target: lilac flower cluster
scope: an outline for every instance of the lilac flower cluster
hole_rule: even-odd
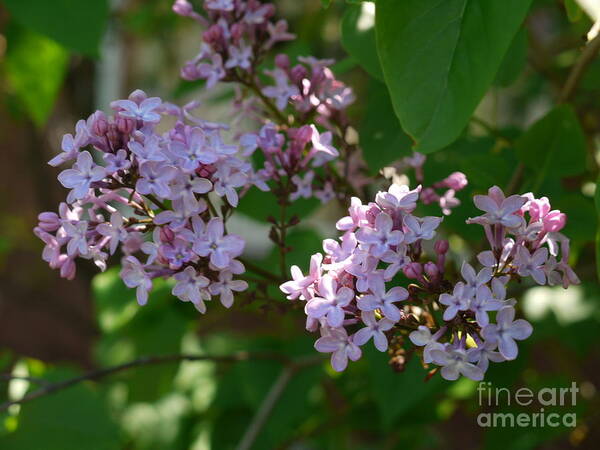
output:
[[[263,191],[269,190],[266,180],[273,180],[278,187],[277,192],[284,190],[288,202],[292,202],[300,198],[310,198],[314,196],[325,203],[334,198],[336,194],[333,188],[335,181],[334,174],[328,166],[317,175],[314,169],[336,159],[339,155],[338,150],[331,145],[332,135],[329,131],[322,133],[313,125],[305,125],[298,128],[288,128],[280,132],[278,127],[270,122],[262,127],[258,133],[246,133],[239,139],[245,156],[250,157],[257,149],[261,150],[264,161],[261,168],[256,171],[252,180],[253,184]]]
[[[68,134],[63,138],[61,153],[49,162],[54,166],[69,162],[73,165],[57,176],[62,185],[70,190],[66,202],[60,205],[59,213],[47,212],[40,214],[35,233],[46,243],[42,257],[65,278],[72,279],[76,272],[75,258],[92,259],[100,269],[105,270],[107,258],[120,248],[123,254],[121,276],[128,287],[137,288],[137,301],[145,305],[155,277],[172,277],[176,282],[172,293],[183,301],[191,301],[200,312],[206,311],[205,301],[216,295],[227,308],[232,305],[234,291],[244,291],[248,283],[232,278],[244,272],[244,265],[236,259],[242,254],[245,243],[241,237],[226,233],[223,217],[218,215],[209,194],[225,199],[222,212],[238,204],[238,190],[246,188],[256,176],[250,164],[238,154],[238,146],[225,144],[221,136],[222,125],[206,122],[194,117],[191,112],[197,105],[192,103],[180,108],[154,97],[148,98],[144,92],[137,90],[126,99],[111,103],[114,114],[110,118],[100,111],[77,123],[75,136]],[[175,124],[162,135],[157,131],[165,115],[176,116]],[[95,162],[92,154],[96,154],[102,163]]]
[[[407,300],[409,293],[404,287],[397,286],[387,290],[386,283],[392,281],[399,271],[414,272],[417,268],[423,241],[431,240],[442,219],[437,217],[417,218],[411,214],[416,207],[420,188],[411,191],[407,187],[393,184],[388,191],[378,193],[375,202],[363,205],[360,199],[353,197],[348,216],[337,221],[337,228],[344,232],[339,242],[331,239],[325,240],[323,244],[325,255],[319,254],[312,255],[309,275],[304,276],[296,265],[291,270],[293,279],[281,285],[281,289],[289,298],[306,301],[307,329],[313,332],[320,328],[321,336],[315,346],[320,352],[332,352],[332,367],[338,371],[345,370],[347,359],[356,360],[361,356],[360,346],[372,338],[380,352],[388,349],[388,337],[384,332],[392,329],[397,323],[405,318],[405,314],[397,303]],[[432,263],[427,265],[427,270],[433,278],[439,278],[438,264]],[[367,326],[349,336],[347,328],[360,324]],[[444,252],[440,251],[439,257],[442,261]]]
[[[432,247],[436,260],[428,260],[423,251],[424,243],[433,239],[442,217],[417,217],[413,214],[422,189],[410,190],[405,186],[392,185],[388,192],[378,192],[374,203],[363,205],[359,199],[353,197],[348,216],[338,220],[337,228],[344,232],[339,242],[329,239],[323,242],[324,254],[312,255],[309,274],[305,276],[297,266],[292,267],[292,280],[281,285],[281,290],[292,300],[299,299],[306,302],[307,330],[320,330],[321,336],[314,345],[319,352],[332,353],[331,362],[335,371],[345,370],[348,361],[361,358],[361,346],[371,340],[379,351],[386,351],[391,344],[403,341],[391,338],[407,336],[416,347],[422,347],[422,362],[439,366],[442,377],[452,381],[463,375],[475,380],[482,380],[489,363],[515,359],[518,353],[516,341],[526,339],[532,332],[531,324],[522,319],[515,319],[515,300],[506,298],[508,281],[530,277],[538,284],[562,284],[565,288],[580,281],[567,263],[569,250],[568,239],[560,233],[566,222],[565,214],[551,208],[547,198],[535,199],[532,194],[505,196],[498,187],[491,188],[487,196],[477,195],[474,199],[476,206],[485,213],[467,222],[483,225],[491,248],[478,254],[478,259],[483,266],[478,272],[465,261],[461,267],[461,281],[453,282],[446,279],[445,261],[449,246],[446,240],[437,240]],[[400,272],[411,281],[406,288],[396,285],[403,281]]]
[[[278,42],[294,39],[295,36],[287,32],[287,23],[284,19],[277,22],[272,21],[275,11],[274,5],[264,4],[256,0],[205,0],[203,7],[206,17],[194,11],[192,5],[186,0],[176,0],[173,6],[174,13],[193,19],[206,29],[202,35],[202,46],[198,55],[182,68],[182,77],[191,81],[201,79],[207,80],[207,88],[213,87],[219,80],[230,81],[236,79],[238,70],[247,71],[257,63]]]
[[[290,103],[297,112],[307,116],[316,111],[322,121],[341,110],[355,100],[352,90],[336,78],[328,67],[333,61],[316,59],[312,57],[298,57],[299,63],[292,66],[288,57],[284,53],[276,56],[274,69],[264,71],[273,80],[273,84],[262,87],[255,74],[259,64],[276,43],[295,39],[294,35],[287,32],[287,24],[285,20],[273,21],[275,10],[273,4],[263,4],[257,0],[208,0],[204,2],[205,17],[195,12],[187,0],[177,0],[172,8],[179,15],[193,18],[207,29],[202,34],[202,46],[199,54],[182,68],[182,77],[191,81],[201,79],[207,80],[207,88],[211,88],[219,81],[233,81],[250,88],[257,96],[270,99],[279,111],[284,111]]]

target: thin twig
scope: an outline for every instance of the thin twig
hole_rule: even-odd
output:
[[[284,281],[284,279],[269,271],[243,258],[236,258],[243,263],[246,268],[255,273],[271,281],[280,282]]]
[[[318,363],[323,360],[321,356],[315,355],[294,362],[285,367],[272,385],[236,448],[238,450],[249,450],[252,446],[268,419],[287,386],[293,378],[295,374],[304,368]]]
[[[24,381],[35,384],[44,385],[48,385],[49,383],[48,381],[41,378],[36,377],[28,376],[15,375],[7,373],[2,373],[0,376],[0,380],[6,381],[10,381],[15,380]]]
[[[523,177],[525,168],[524,164],[520,162],[516,167],[505,189],[506,195],[511,195],[515,193],[520,184]]]
[[[258,436],[259,433],[265,424],[278,401],[287,386],[293,377],[295,371],[290,367],[285,367],[271,387],[259,408],[250,425],[245,432],[236,450],[249,450]]]
[[[8,409],[11,405],[22,404],[47,395],[60,391],[78,384],[85,381],[94,381],[119,372],[142,366],[184,361],[202,361],[225,362],[234,362],[252,360],[274,360],[279,361],[286,365],[290,366],[294,363],[284,354],[268,352],[256,353],[238,352],[230,355],[210,355],[176,354],[143,357],[118,365],[94,370],[72,378],[61,381],[50,383],[24,396],[20,399],[6,402],[0,404],[0,412]]]
[[[571,98],[584,74],[586,69],[600,51],[600,34],[587,43],[575,64],[572,68],[568,76],[567,80],[560,93],[558,100],[559,103],[565,103]]]

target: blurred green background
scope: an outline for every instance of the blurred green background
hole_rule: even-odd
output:
[[[492,365],[486,378],[497,387],[541,389],[578,383],[581,390],[576,407],[560,410],[577,412],[576,428],[480,428],[476,421],[480,408],[475,382],[464,379],[451,383],[436,377],[425,383],[426,372],[414,358],[400,374],[388,367],[388,355],[365,349],[365,357],[342,374],[333,373],[326,362],[299,370],[284,391],[253,446],[257,449],[538,449],[597,448],[600,443],[600,301],[594,255],[597,215],[594,205],[600,130],[600,59],[592,61],[570,102],[574,115],[560,110],[538,122],[556,104],[557,96],[579,54],[592,21],[572,0],[534,0],[526,21],[514,39],[493,82],[477,108],[474,119],[451,145],[429,156],[424,170],[429,183],[457,170],[465,172],[471,185],[459,195],[464,204],[443,222],[457,262],[481,248],[483,235],[463,223],[474,211],[469,198],[495,184],[507,186],[519,161],[527,166],[518,180],[522,193],[532,189],[549,197],[553,205],[570,215],[565,232],[572,240],[572,261],[583,285],[569,289],[521,286],[516,290],[525,315],[534,325],[534,336],[521,344],[518,360]],[[314,354],[313,337],[304,331],[303,313],[285,307],[285,300],[260,307],[239,301],[231,311],[215,306],[204,316],[171,297],[169,283],[158,284],[146,307],[137,307],[134,292],[121,285],[116,266],[100,275],[91,264],[79,264],[77,279],[65,282],[40,259],[42,245],[31,233],[39,211],[54,210],[65,194],[56,179],[58,171],[45,164],[59,149],[62,134],[72,131],[77,120],[138,88],[173,102],[201,99],[203,118],[227,121],[233,92],[228,85],[206,93],[199,84],[179,80],[179,67],[199,49],[200,30],[191,22],[172,14],[169,0],[72,1],[0,0],[0,179],[0,373],[58,381],[95,368],[118,364],[140,356],[182,353],[230,354],[239,350],[280,352],[291,358]],[[13,450],[180,449],[229,449],[238,443],[283,368],[276,360],[223,363],[205,361],[154,365],[125,371],[17,406],[0,415],[0,448]],[[374,51],[374,30],[356,26],[364,11],[359,2],[277,0],[278,16],[286,18],[299,39],[279,49],[289,54],[336,58],[335,73],[356,91],[357,100],[351,111],[371,173],[410,153],[410,141],[399,126]],[[309,256],[320,248],[320,239],[337,235],[333,223],[342,210],[310,204],[305,211],[311,216],[290,237],[293,250],[288,262],[306,268]],[[273,260],[263,223],[270,206],[255,192],[243,200],[239,209],[247,216],[233,225],[253,236],[250,256],[266,265]],[[544,173],[519,152],[522,145],[538,147],[540,154],[552,151],[582,166],[578,173]],[[0,379],[0,400],[16,399],[37,386],[32,381]],[[556,137],[553,133],[571,119],[581,131]]]

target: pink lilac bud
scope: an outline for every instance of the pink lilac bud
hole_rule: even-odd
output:
[[[449,249],[449,244],[447,240],[443,239],[436,241],[434,245],[434,250],[438,255],[442,255],[447,253]]]
[[[445,186],[456,191],[458,191],[462,189],[468,184],[467,179],[465,174],[461,172],[454,172],[446,178],[442,182]]]
[[[38,227],[47,232],[52,232],[58,230],[61,224],[59,217],[56,213],[52,212],[44,212],[40,214],[39,213],[38,218],[39,222]]]
[[[423,203],[426,204],[430,204],[438,201],[440,197],[435,193],[434,189],[427,187],[429,188],[422,189],[420,198]]]
[[[116,124],[112,123],[114,124],[110,124],[107,132],[106,135],[107,138],[114,148],[116,146],[120,143],[120,134],[117,128]]]
[[[76,272],[76,266],[74,260],[71,258],[66,257],[62,263],[60,267],[60,276],[68,280],[73,280],[75,276]]]
[[[307,71],[305,67],[301,65],[296,65],[291,69],[290,74],[290,81],[294,84],[299,84],[303,79],[307,77]]]
[[[200,78],[201,78],[201,76],[198,71],[197,65],[191,62],[187,62],[181,69],[181,70],[180,74],[182,78],[188,81],[194,81]]]
[[[424,268],[425,273],[431,281],[438,279],[440,271],[439,270],[436,264],[431,261],[425,263]]]
[[[92,122],[91,129],[94,134],[98,136],[103,136],[107,133],[109,129],[109,125],[106,117],[104,113],[100,111],[98,111],[92,115]]]
[[[130,134],[135,128],[135,120],[128,118],[121,117],[117,117],[116,121],[117,129],[120,132],[124,134]]]
[[[284,70],[287,70],[290,66],[290,61],[289,57],[285,54],[278,54],[275,58],[275,65],[280,68]]]
[[[304,125],[296,130],[293,137],[303,148],[309,141],[310,143],[313,133],[313,131],[310,125]]]
[[[554,210],[544,216],[542,220],[544,229],[544,231],[549,232],[557,232],[561,230],[565,226],[567,218],[565,214],[557,210]]]
[[[128,99],[139,105],[145,100],[147,99],[147,94],[143,91],[139,89],[135,89],[129,96]]]
[[[548,198],[544,197],[540,199],[534,199],[529,202],[529,212],[531,220],[535,222],[542,219],[549,213],[551,207]]]
[[[222,36],[223,29],[217,24],[213,24],[205,31],[202,34],[203,41],[209,44],[214,44],[218,43]]]
[[[423,268],[421,264],[416,262],[412,262],[403,267],[403,272],[407,278],[412,279],[418,279],[422,277],[423,272]]]
[[[215,166],[211,164],[201,164],[196,170],[196,174],[203,178],[210,179],[212,176],[216,171],[217,170]]]
[[[186,0],[176,0],[172,7],[172,10],[177,14],[186,17],[186,16],[190,16],[193,12],[193,8],[191,4]]]
[[[165,226],[160,228],[160,238],[162,242],[172,242],[175,237],[175,233],[169,227]]]
[[[244,24],[242,23],[236,23],[232,25],[230,30],[232,39],[236,42],[237,42],[242,38],[245,28]]]

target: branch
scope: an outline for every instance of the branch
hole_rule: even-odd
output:
[[[568,101],[575,91],[586,69],[596,56],[600,50],[600,34],[587,43],[575,64],[572,68],[568,76],[566,83],[560,93],[558,100],[559,103],[564,103]]]
[[[272,385],[251,422],[235,450],[249,450],[252,446],[268,419],[287,386],[293,378],[295,374],[304,368],[318,363],[322,361],[321,355],[313,355],[291,363],[285,367]]]
[[[176,354],[143,357],[118,365],[94,370],[72,378],[48,384],[22,397],[21,399],[10,401],[0,404],[0,411],[4,411],[13,405],[26,403],[35,399],[60,391],[78,384],[85,381],[94,381],[116,373],[143,366],[173,362],[192,361],[235,362],[253,360],[271,360],[280,361],[288,367],[296,367],[296,364],[286,356],[278,353],[267,352],[257,353],[250,353],[242,351],[229,355],[210,355]],[[23,377],[14,377],[10,377],[16,379],[20,379]]]
[[[287,280],[284,278],[280,277],[273,273],[251,262],[244,258],[236,258],[241,262],[251,271],[269,280],[280,283]]]

